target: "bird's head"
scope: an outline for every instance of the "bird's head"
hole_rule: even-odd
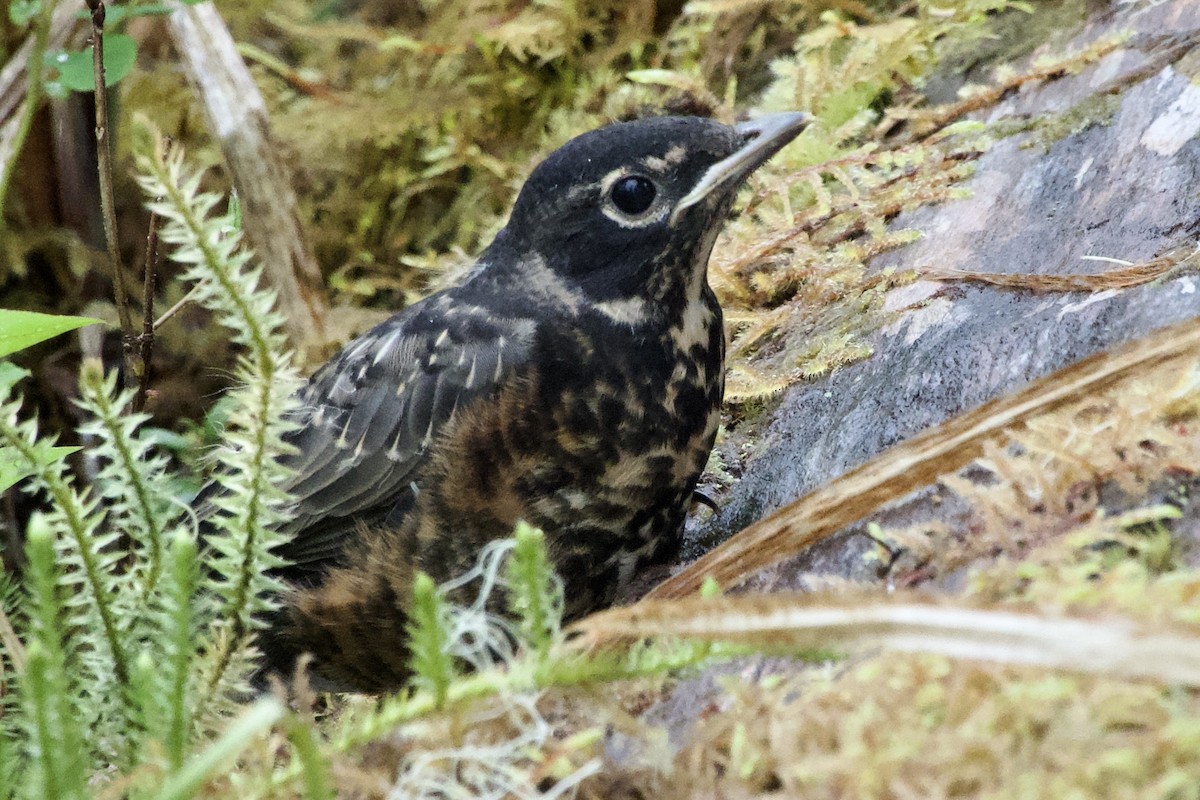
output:
[[[533,172],[521,190],[500,242],[549,272],[545,275],[590,302],[603,303],[639,298],[664,302],[685,302],[689,287],[699,291],[712,243],[744,179],[808,126],[810,116],[800,113],[771,114],[733,127],[702,117],[660,117],[613,124],[579,136],[549,156]]]

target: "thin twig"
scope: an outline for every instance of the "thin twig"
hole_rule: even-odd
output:
[[[153,304],[159,257],[157,234],[158,216],[151,212],[147,235],[144,271],[143,302],[143,332],[138,336],[139,356],[142,366],[138,388],[133,401],[133,411],[140,411],[145,407],[151,376],[151,360],[153,348],[155,322],[153,314],[154,308]]]
[[[199,286],[196,285],[183,297],[162,314],[154,323],[154,329],[158,329],[193,299],[193,296],[197,293]]]
[[[112,154],[109,142],[106,82],[103,61],[103,29],[106,13],[103,0],[85,0],[91,14],[93,51],[93,66],[95,81],[95,129],[101,206],[107,251],[113,277],[114,295],[123,336],[124,350],[130,372],[140,379],[144,368],[134,348],[134,325],[126,279],[119,256],[113,184]]]
[[[1179,251],[1173,251],[1139,264],[1123,262],[1124,266],[1095,274],[1048,275],[1020,273],[997,273],[930,267],[918,267],[917,272],[919,278],[950,282],[970,282],[1037,293],[1096,292],[1131,288],[1159,280],[1200,253],[1192,248],[1179,248],[1188,254],[1181,257]],[[1113,261],[1092,256],[1089,260]]]

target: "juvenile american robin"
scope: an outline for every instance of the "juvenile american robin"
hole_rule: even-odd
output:
[[[467,571],[486,542],[510,535],[520,519],[544,530],[551,558],[564,583],[568,618],[609,604],[639,568],[675,553],[682,524],[717,431],[724,382],[722,313],[705,271],[715,239],[745,178],[805,128],[807,114],[773,114],[735,127],[698,117],[662,117],[615,124],[578,136],[539,164],[522,188],[507,223],[460,284],[418,302],[347,345],[301,389],[300,429],[292,436],[295,512],[285,531],[294,537],[279,553],[292,563],[280,573],[290,587],[261,642],[268,668],[291,675],[297,656],[311,652],[313,677],[322,687],[364,691],[395,689],[407,679],[406,610],[415,569],[441,582]]]

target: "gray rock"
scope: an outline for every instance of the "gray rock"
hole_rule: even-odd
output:
[[[1156,5],[1118,6],[1086,25],[1072,47],[1078,47],[1125,29],[1136,33],[1125,45],[1085,71],[1018,92],[985,114],[988,122],[1070,113],[1083,119],[1079,130],[1043,146],[1032,130],[1000,141],[981,157],[969,186],[971,198],[900,215],[894,225],[923,231],[921,241],[881,257],[872,265],[1033,274],[1077,274],[1110,270],[1114,264],[1084,259],[1090,256],[1141,262],[1194,240],[1200,221],[1200,88],[1190,81],[1190,48],[1179,44],[1200,35],[1200,1],[1177,0]],[[685,555],[694,556],[751,523],[910,436],[1075,361],[1200,312],[1199,276],[1187,271],[1162,282],[1121,291],[1040,295],[995,287],[925,281],[893,291],[886,302],[891,309],[907,309],[900,322],[876,334],[872,357],[786,392],[764,431],[758,450],[718,515],[688,532]],[[855,578],[872,577],[862,558],[865,544],[847,533],[821,545],[765,580],[763,587],[796,586],[805,571],[828,572]],[[911,516],[923,514],[920,496],[890,513]]]

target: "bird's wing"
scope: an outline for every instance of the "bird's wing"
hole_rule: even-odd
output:
[[[529,319],[498,316],[490,309],[454,301],[445,295],[432,297],[397,315],[348,345],[338,356],[322,367],[300,391],[299,427],[288,439],[299,451],[284,462],[295,472],[285,487],[296,499],[296,515],[283,529],[296,537],[280,551],[301,573],[337,556],[356,519],[381,521],[415,498],[414,473],[435,438],[460,407],[488,394],[528,359],[536,325]]]

